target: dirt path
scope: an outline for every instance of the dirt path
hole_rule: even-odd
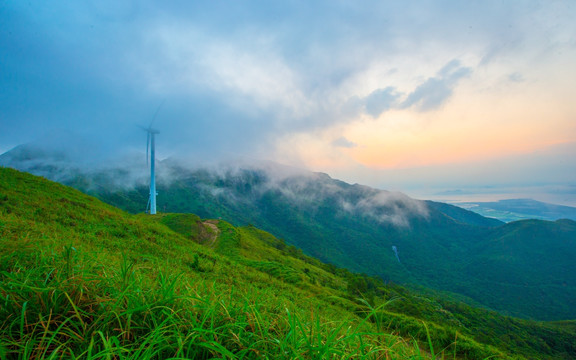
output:
[[[210,234],[210,238],[208,239],[207,246],[214,247],[216,241],[220,233],[220,230],[217,225],[217,220],[210,220],[203,222],[203,225],[207,226],[212,229],[212,233]]]

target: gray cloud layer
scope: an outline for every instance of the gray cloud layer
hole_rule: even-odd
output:
[[[338,2],[326,1],[263,2],[259,1],[228,2],[152,1],[117,1],[107,0],[80,2],[31,0],[3,2],[0,6],[0,122],[0,150],[63,130],[72,131],[93,139],[110,150],[121,146],[142,147],[146,137],[135,125],[148,125],[160,103],[164,102],[156,123],[162,132],[159,138],[164,150],[186,150],[198,153],[266,153],[279,138],[291,133],[313,131],[353,120],[359,110],[375,117],[392,108],[408,108],[419,111],[435,110],[447,102],[458,84],[472,72],[471,64],[464,64],[458,57],[462,52],[474,52],[486,62],[512,50],[524,41],[525,19],[541,10],[542,3],[530,2],[518,17],[511,16],[518,6],[495,1],[469,3],[450,1],[420,1],[408,3],[373,1]],[[437,73],[416,73],[412,76],[425,78],[412,89],[404,89],[384,78],[378,81],[380,88],[365,96],[354,93],[351,86],[367,68],[381,61],[394,61],[403,56],[424,57],[433,54],[439,55]],[[438,48],[430,48],[429,43],[438,44]]]
[[[385,88],[375,90],[361,101],[364,103],[364,111],[375,119],[386,111],[392,109],[399,109],[414,108],[418,111],[428,111],[440,108],[451,96],[455,87],[459,81],[469,76],[472,72],[472,68],[462,66],[459,60],[453,59],[446,64],[435,76],[427,79],[419,85],[401,101],[402,95],[395,87],[389,86]]]
[[[452,60],[441,69],[436,76],[428,79],[414,90],[405,100],[400,107],[404,108],[415,107],[421,111],[425,111],[435,109],[439,107],[446,102],[448,98],[452,95],[453,89],[460,80],[468,76],[473,71],[467,67],[462,67],[458,60]]]

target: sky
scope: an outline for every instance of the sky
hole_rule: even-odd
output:
[[[157,141],[158,156],[224,159],[238,157],[263,159],[323,172],[340,179],[429,198],[468,193],[515,193],[537,198],[536,194],[554,195],[555,202],[576,205],[576,21],[576,1],[553,1],[469,1],[423,0],[409,1],[243,1],[143,0],[29,1],[1,0],[0,5],[0,154],[22,143],[37,141],[70,142],[66,137],[97,144],[81,156],[113,155],[130,148],[144,151],[146,136],[138,127],[152,124],[161,131]]]

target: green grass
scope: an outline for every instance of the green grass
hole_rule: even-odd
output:
[[[0,358],[160,359],[165,358],[284,358],[381,358],[388,354],[393,358],[410,358],[420,350],[398,337],[384,345],[373,328],[351,313],[341,308],[314,298],[282,281],[197,244],[154,221],[128,215],[71,189],[7,169],[1,169],[0,190],[2,194],[0,244]],[[233,241],[234,228],[222,231],[221,242]]]
[[[176,273],[167,267],[158,269],[147,262],[139,262],[123,257],[111,261],[107,257],[97,256],[81,248],[66,247],[41,251],[31,256],[12,258],[12,265],[2,269],[1,354],[6,357],[26,358],[79,358],[94,359],[117,358],[224,358],[228,359],[269,357],[274,358],[380,358],[384,353],[403,359],[415,355],[420,349],[395,336],[386,335],[387,343],[383,344],[381,339],[384,335],[377,332],[370,326],[354,317],[342,319],[338,308],[325,309],[312,301],[304,311],[294,299],[288,300],[282,290],[219,283],[196,278],[184,273]]]
[[[509,346],[499,345],[492,336],[477,342],[478,334],[499,329],[475,324],[465,315],[472,311],[464,305],[449,312],[446,303],[423,297],[398,286],[319,262],[271,235],[252,226],[237,228],[224,221],[217,221],[218,232],[192,214],[130,215],[69,188],[13,170],[0,168],[0,359],[60,358],[95,359],[213,359],[457,359],[518,358],[560,358],[571,355],[571,329],[550,325],[546,330],[554,341],[528,333],[526,322],[508,322],[492,313],[475,310],[474,319],[481,320],[485,317],[518,327],[508,331],[529,344]],[[558,348],[556,353],[539,352],[533,344],[538,340],[545,346]],[[535,335],[545,330],[540,324],[534,324]],[[219,234],[216,243],[207,242],[215,234]]]
[[[168,212],[194,213],[204,218],[223,219],[236,226],[254,224],[303,249],[306,254],[355,272],[364,272],[387,280],[460,294],[460,299],[473,306],[478,304],[511,316],[548,321],[576,319],[576,268],[573,260],[576,256],[576,222],[523,222],[505,225],[451,205],[431,202],[418,204],[428,208],[428,217],[414,216],[413,202],[394,200],[398,194],[391,194],[359,185],[350,185],[321,174],[294,175],[279,180],[266,170],[244,169],[218,172],[165,163],[165,170],[177,176],[158,178],[159,199],[158,208]],[[119,187],[118,183],[131,183],[129,173],[119,169],[67,177],[66,183],[130,212],[136,213],[145,210],[149,189],[143,185],[133,188]],[[404,213],[411,226],[393,226],[387,219]],[[45,169],[45,173],[71,172],[64,167]],[[402,263],[397,262],[391,246],[397,246]],[[524,250],[536,250],[536,257]],[[27,152],[22,148],[21,155]]]

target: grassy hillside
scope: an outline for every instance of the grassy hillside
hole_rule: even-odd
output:
[[[204,247],[148,218],[131,216],[69,188],[8,169],[0,169],[1,237],[0,358],[21,358],[57,356],[84,358],[157,358],[178,357],[201,358],[298,358],[344,357],[376,358],[388,355],[396,358],[427,357],[412,340],[406,341],[390,333],[378,332],[368,316],[359,317],[347,309],[352,303],[329,294],[318,296],[219,253],[227,253],[227,243],[234,240],[235,228],[223,225],[218,252]]]
[[[573,343],[574,329],[570,327],[520,321],[453,302],[423,297],[400,287],[324,264],[265,232],[250,226],[237,228],[223,221],[204,221],[192,214],[168,214],[154,217],[130,215],[69,188],[13,170],[0,168],[0,358],[42,358],[47,357],[112,358],[361,358],[424,359],[439,355],[461,358],[478,359],[490,357],[569,358],[576,354]],[[502,341],[497,334],[506,330],[510,340]]]
[[[225,219],[236,226],[254,224],[300,248],[306,253],[319,259],[350,270],[378,276],[385,280],[462,294],[470,304],[479,303],[504,314],[542,320],[563,320],[576,318],[576,307],[572,299],[576,298],[576,290],[569,278],[576,271],[573,260],[561,252],[543,251],[542,256],[529,253],[521,249],[557,241],[557,236],[576,238],[576,228],[564,227],[559,223],[534,223],[532,234],[540,234],[537,242],[530,240],[523,245],[523,237],[512,238],[514,228],[451,205],[414,200],[400,193],[382,191],[359,185],[352,185],[333,179],[326,175],[283,168],[276,165],[260,168],[241,168],[195,169],[170,161],[163,161],[158,168],[158,209],[163,212],[194,213],[204,218]],[[42,174],[80,189],[122,209],[136,213],[144,210],[148,198],[145,172],[129,167],[103,171],[92,171],[66,162],[63,154],[42,153],[24,146],[0,156],[0,162]],[[512,262],[491,258],[502,255],[497,239],[513,242],[518,250]],[[555,273],[553,281],[543,274]],[[566,243],[573,247],[567,252],[575,252],[574,243]],[[398,250],[399,262],[393,249]],[[549,231],[541,231],[545,226]]]
[[[576,308],[571,300],[576,298],[576,288],[569,286],[556,287],[552,292],[542,292],[538,290],[549,285],[546,281],[533,282],[529,285],[504,278],[509,274],[520,273],[527,268],[540,273],[547,273],[546,262],[573,268],[574,261],[547,251],[543,262],[536,262],[525,252],[512,263],[486,261],[483,257],[496,248],[489,246],[496,237],[513,229],[494,219],[488,219],[454,206],[432,202],[419,202],[402,195],[344,183],[320,174],[311,174],[275,180],[263,171],[242,170],[235,173],[216,174],[207,171],[179,169],[177,177],[159,184],[159,207],[168,211],[196,213],[204,217],[223,218],[237,225],[254,224],[284,239],[289,243],[303,249],[308,254],[327,262],[355,271],[379,276],[387,281],[415,284],[465,295],[487,307],[512,315],[543,320],[560,320],[576,318]],[[147,199],[146,188],[131,191],[95,192],[103,200],[130,210],[142,209]],[[497,285],[484,277],[487,270],[501,274]],[[556,281],[562,282],[568,273],[557,273]],[[396,259],[392,246],[398,250],[400,262]],[[567,236],[576,236],[576,231],[571,230]],[[535,276],[534,280],[541,280],[543,276]]]

